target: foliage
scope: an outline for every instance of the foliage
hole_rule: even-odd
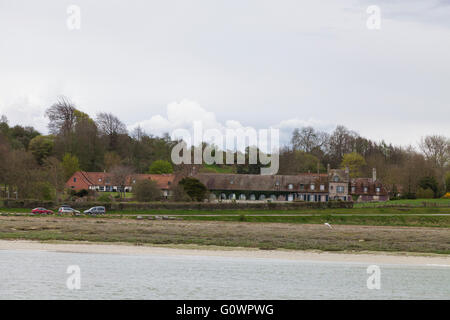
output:
[[[427,189],[419,188],[416,193],[416,197],[420,199],[429,199],[434,198],[434,194],[433,190],[432,190],[428,188]]]
[[[208,191],[205,185],[203,184],[197,179],[189,177],[184,177],[179,183],[184,189],[188,196],[192,199],[196,201],[203,201],[206,197]]]
[[[51,155],[53,149],[54,143],[54,137],[50,136],[42,136],[40,135],[35,137],[30,141],[29,145],[29,149],[39,164],[42,164],[44,159],[47,157]]]
[[[430,176],[425,176],[427,177],[423,177],[419,182],[419,185],[421,189],[431,189],[434,197],[437,197],[439,189],[438,183],[435,178]]]
[[[105,194],[101,194],[97,199],[97,201],[104,202],[111,202],[111,197],[109,195]]]
[[[172,188],[172,199],[173,201],[182,202],[186,202],[193,201],[185,191],[183,186],[179,184]]]
[[[143,202],[153,201],[160,200],[161,196],[161,192],[155,181],[144,179],[145,180],[141,180],[137,181],[133,187],[133,193],[134,193],[137,200]]]
[[[356,152],[351,152],[353,153],[348,153],[343,156],[343,159],[341,163],[341,167],[344,168],[348,167],[350,171],[350,177],[354,178],[359,177],[361,177],[362,173],[362,169],[366,164],[364,157]]]
[[[149,168],[149,173],[152,174],[168,174],[173,173],[173,169],[172,165],[169,161],[161,160],[157,160],[153,162],[152,163]]]
[[[74,173],[80,170],[78,158],[76,156],[69,153],[66,153],[63,158],[62,161],[62,165],[64,169],[64,175],[66,180],[70,178]]]

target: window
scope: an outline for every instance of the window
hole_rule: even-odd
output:
[[[76,182],[77,180],[77,178],[75,176],[73,179],[73,182]]]
[[[344,186],[337,186],[337,193],[344,193],[345,189]]]
[[[364,192],[367,193],[368,191],[368,187],[364,187]]]
[[[355,193],[356,189],[356,187],[354,186],[351,187],[351,192],[354,193]]]
[[[376,192],[379,193],[380,191],[380,187],[376,187]]]
[[[310,187],[311,190],[315,190],[315,185],[313,184],[311,184]]]
[[[293,189],[293,185],[291,184],[289,184],[288,187],[289,190],[292,190]]]
[[[100,178],[97,180],[100,182],[103,180]]]
[[[303,190],[304,190],[304,184],[300,184],[300,189]]]
[[[321,184],[323,185],[320,185],[320,190],[323,191],[325,190],[325,185]]]
[[[132,182],[134,185],[136,182],[136,180],[134,178]]]
[[[334,176],[333,180],[335,181],[333,182],[339,182],[339,177],[338,176]]]

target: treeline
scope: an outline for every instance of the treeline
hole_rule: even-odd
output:
[[[43,135],[34,128],[17,125],[10,126],[5,115],[0,120],[0,197],[27,198],[52,200],[59,199],[64,192],[64,184],[76,170],[116,172],[117,185],[122,185],[126,175],[133,173],[169,173],[175,171],[190,170],[184,166],[174,166],[171,162],[171,149],[178,141],[171,140],[168,134],[158,137],[146,133],[139,127],[129,133],[123,122],[111,113],[99,113],[94,118],[79,110],[68,98],[61,98],[46,110],[49,131],[49,135]],[[349,167],[353,177],[371,177],[373,167],[377,168],[377,175],[389,188],[394,193],[399,190],[405,195],[412,197],[425,192],[426,196],[438,197],[450,189],[450,143],[448,138],[441,136],[429,136],[422,139],[419,150],[411,146],[405,147],[395,146],[383,142],[374,142],[342,126],[338,126],[331,134],[308,127],[294,129],[291,142],[280,150],[280,174],[294,174],[306,172],[325,172],[328,164],[333,168]],[[226,172],[259,174],[261,164],[248,164],[247,160],[246,164],[234,165],[203,165],[199,170],[209,172]]]

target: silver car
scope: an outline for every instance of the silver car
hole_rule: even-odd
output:
[[[85,214],[89,214],[93,215],[100,214],[105,214],[106,212],[106,211],[105,207],[101,206],[96,206],[84,211]]]
[[[58,214],[78,214],[81,212],[70,207],[64,206],[63,206],[58,209]]]

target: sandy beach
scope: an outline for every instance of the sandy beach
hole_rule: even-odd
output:
[[[378,253],[373,252],[355,253],[339,253],[291,250],[262,250],[243,248],[215,247],[204,247],[198,246],[190,248],[186,246],[174,247],[139,246],[124,244],[112,244],[79,242],[75,243],[67,242],[54,243],[22,240],[0,240],[0,250],[37,250],[59,252],[114,254],[151,255],[173,255],[206,256],[225,257],[294,260],[331,262],[369,263],[378,264],[415,265],[450,267],[450,256],[446,255],[422,255],[410,253]]]

